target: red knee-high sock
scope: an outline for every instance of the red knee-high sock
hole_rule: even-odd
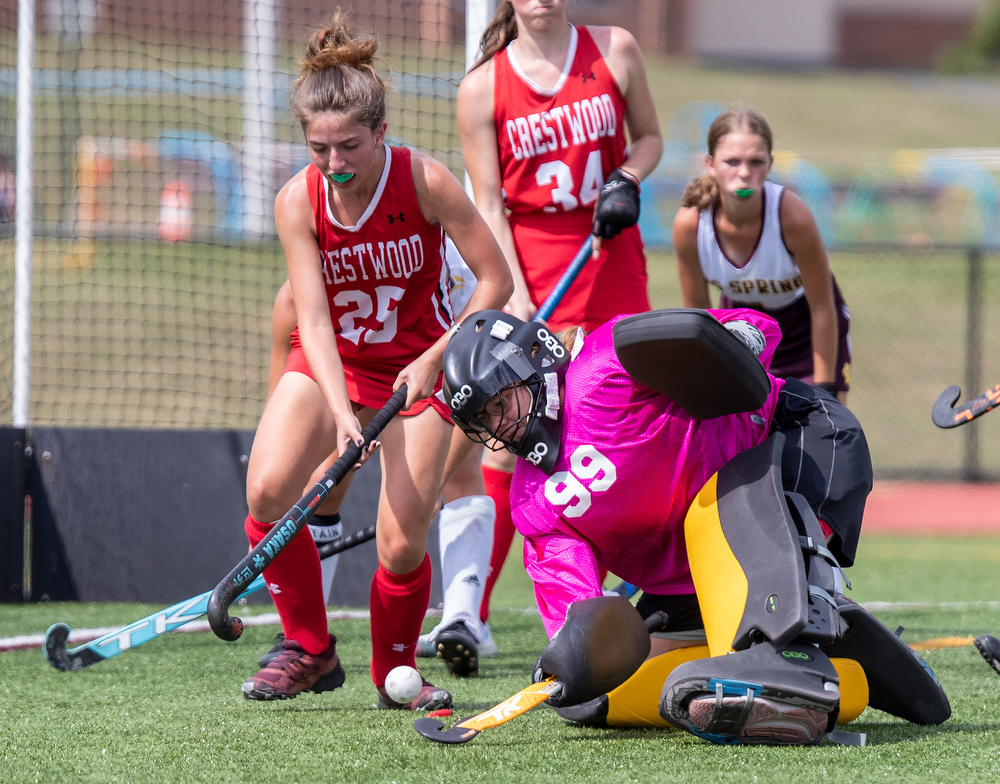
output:
[[[285,638],[297,642],[309,654],[323,653],[330,644],[323,590],[320,561],[315,543],[309,534],[299,532],[263,572],[269,592],[281,618]],[[244,527],[251,547],[255,547],[271,529],[273,524],[261,523],[248,514]]]
[[[499,577],[514,538],[515,530],[512,520],[509,495],[512,474],[483,465],[482,472],[487,495],[495,501],[496,515],[494,527],[493,545],[483,598],[480,610],[480,618],[485,623],[488,619],[491,593]]]
[[[372,580],[369,603],[372,644],[371,675],[376,686],[383,686],[388,672],[398,666],[415,667],[415,650],[422,623],[428,607],[431,590],[432,569],[430,557],[426,553],[421,565],[409,574],[397,575],[389,572],[380,564]]]

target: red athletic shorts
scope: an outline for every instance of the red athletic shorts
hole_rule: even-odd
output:
[[[393,391],[392,386],[399,371],[383,366],[362,366],[344,362],[343,366],[348,393],[351,400],[356,406],[381,409],[392,395]],[[297,332],[292,334],[291,347],[284,372],[296,372],[301,373],[315,380],[307,361]],[[449,406],[435,393],[429,397],[415,402],[408,410],[399,412],[398,416],[416,416],[430,406],[444,419],[452,425]],[[440,390],[443,377],[439,376],[435,386],[435,392]]]

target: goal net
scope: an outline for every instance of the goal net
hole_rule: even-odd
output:
[[[329,19],[334,6],[314,0],[218,0],[214,2],[139,0],[37,0],[34,64],[34,243],[32,292],[30,422],[35,425],[123,427],[254,428],[265,398],[272,302],[287,273],[274,227],[273,202],[279,187],[309,160],[300,129],[288,114],[288,96],[309,32]],[[448,0],[370,0],[340,3],[358,31],[377,33],[386,71],[395,89],[389,96],[389,141],[428,151],[461,176],[462,165],[453,100],[465,66],[465,3]],[[0,0],[0,295],[13,302],[15,128],[17,97],[17,2]],[[12,319],[0,326],[0,408],[12,409]]]

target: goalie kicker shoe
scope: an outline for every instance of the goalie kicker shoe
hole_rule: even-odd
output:
[[[377,708],[382,709],[389,709],[419,711],[431,711],[453,707],[452,698],[449,692],[435,686],[427,680],[422,678],[422,689],[416,698],[407,704],[398,703],[389,697],[384,686],[376,687],[379,698]]]
[[[330,634],[330,645],[325,652],[315,655],[305,652],[298,643],[292,640],[282,640],[281,651],[260,670],[242,684],[241,690],[245,698],[259,700],[290,699],[305,691],[319,692],[332,690],[341,686],[345,681],[345,674],[336,654],[336,637]]]
[[[835,727],[839,706],[839,678],[828,658],[815,646],[791,643],[778,647],[766,641],[736,653],[686,662],[675,668],[666,681],[661,694],[660,716],[669,722],[716,744],[808,745],[817,744]]]

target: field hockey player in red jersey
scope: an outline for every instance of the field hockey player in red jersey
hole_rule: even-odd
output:
[[[504,0],[482,38],[482,55],[460,84],[457,108],[463,153],[475,200],[503,250],[516,286],[507,310],[524,321],[531,319],[589,234],[594,236],[594,256],[568,291],[548,322],[554,331],[570,325],[593,329],[619,313],[649,310],[646,261],[638,226],[640,181],[655,169],[662,152],[662,138],[642,56],[633,35],[619,27],[572,25],[567,18],[568,0]],[[488,621],[490,598],[514,536],[508,496],[514,459],[507,453],[487,454],[482,469],[487,494],[494,500],[496,511],[491,557],[484,594],[477,620],[455,620],[446,594],[441,625],[425,638],[457,675],[468,669],[461,654],[490,640]],[[460,536],[460,519],[453,535]]]
[[[429,683],[405,706],[392,701],[384,691],[384,678],[395,666],[414,664],[414,650],[430,594],[431,570],[425,547],[452,433],[446,408],[437,396],[447,332],[453,322],[444,263],[445,231],[453,238],[479,282],[467,309],[502,306],[512,291],[510,274],[489,228],[448,168],[426,155],[385,144],[385,84],[376,65],[377,42],[354,35],[340,13],[311,37],[291,101],[292,114],[302,126],[312,161],[283,187],[276,200],[276,226],[285,253],[298,324],[285,370],[268,400],[255,437],[246,483],[250,512],[244,528],[253,547],[297,500],[315,468],[351,442],[361,443],[361,430],[403,382],[408,390],[404,411],[382,430],[379,444],[383,478],[377,520],[379,565],[371,586],[372,674],[381,707],[429,710],[450,706],[451,695]],[[264,572],[283,625],[282,652],[243,684],[242,693],[249,699],[283,699],[338,687],[345,678],[328,628],[316,545],[311,537],[298,536]]]

